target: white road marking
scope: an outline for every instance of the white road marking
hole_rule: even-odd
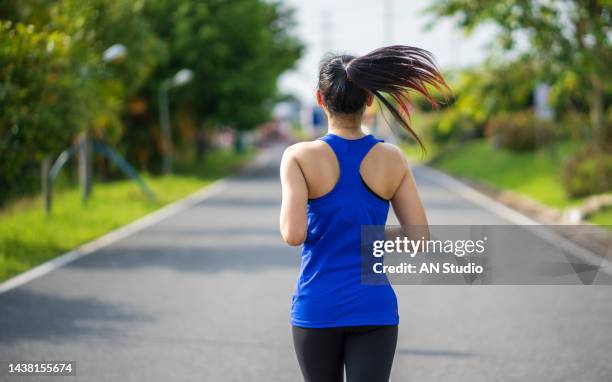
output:
[[[438,170],[431,167],[422,165],[421,169],[426,177],[453,192],[477,205],[482,207],[515,224],[523,226],[542,226],[542,224],[531,218],[517,211],[512,209],[452,177]],[[552,244],[562,247],[567,251],[592,265],[599,266],[601,271],[612,276],[612,264],[609,260],[590,251],[580,246],[549,229],[545,230],[544,229],[530,230],[538,236]]]
[[[165,206],[130,223],[106,234],[57,257],[43,263],[25,272],[7,280],[0,284],[0,294],[16,288],[93,252],[132,235],[165,219],[171,216],[186,210],[192,206],[221,192],[227,185],[226,179],[221,179],[209,185],[184,198]]]
[[[217,194],[227,187],[229,180],[234,179],[239,175],[232,175],[220,179],[184,198],[174,202],[104,235],[43,263],[25,272],[0,283],[0,295],[4,293],[27,283],[52,271],[120,240],[130,236],[171,216],[186,210],[192,206]],[[272,159],[267,150],[256,156],[252,162],[244,167],[245,173],[264,166]]]
[[[41,264],[0,284],[0,294],[16,288],[93,252],[134,234],[190,207],[217,194],[227,186],[227,180],[232,177],[221,179],[183,199],[179,200],[149,214],[57,257]],[[538,222],[498,202],[442,172],[427,166],[422,166],[426,176],[466,199],[518,225],[541,225]],[[551,231],[547,231],[551,234],[539,235],[552,243],[561,243],[567,249],[584,260],[592,264],[600,264],[601,270],[612,276],[612,263]],[[251,168],[262,166],[264,162],[270,161],[270,157],[264,155],[257,158]]]

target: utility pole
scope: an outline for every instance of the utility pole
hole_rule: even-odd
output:
[[[170,120],[170,110],[168,93],[171,88],[184,85],[192,80],[193,76],[193,72],[189,69],[184,68],[178,71],[174,76],[163,81],[159,90],[159,115],[162,143],[163,165],[163,173],[168,174],[172,173],[173,163],[172,165],[173,147]]]
[[[333,26],[332,15],[329,9],[321,9],[320,24],[320,28],[321,38],[320,42],[322,53],[322,55],[326,55],[333,50]],[[320,135],[322,130],[328,127],[326,118],[322,117],[323,111],[316,103],[312,102],[310,107],[309,124],[312,128],[313,135]]]
[[[321,36],[321,45],[322,49],[325,54],[329,52],[333,49],[333,42],[332,40],[333,28],[331,16],[329,9],[323,9],[321,12],[320,24]]]
[[[48,154],[42,159],[41,166],[41,185],[45,215],[49,216],[51,209],[52,198],[51,187],[51,182],[49,174],[51,167],[51,158]]]
[[[394,44],[394,16],[395,8],[394,0],[383,0],[382,5],[383,6],[382,13],[382,44],[386,46]],[[384,110],[381,106],[377,111],[374,117],[373,129],[373,133],[382,135],[384,139],[394,144],[396,140],[391,124],[395,122],[393,118],[386,118],[387,123],[383,123],[384,117]]]
[[[92,173],[92,162],[91,131],[88,126],[79,136],[77,145],[78,159],[78,166],[79,180],[81,188],[81,195],[83,204],[86,203],[91,193],[93,176]],[[127,48],[121,44],[114,44],[105,50],[102,55],[102,62],[106,64],[109,63],[118,63],[123,61],[127,55]],[[83,85],[91,79],[91,68],[87,65],[81,68],[82,72],[80,77]]]
[[[384,0],[383,5],[383,18],[382,22],[383,36],[383,45],[392,45],[394,42],[394,21],[393,17],[394,9],[394,4],[393,0]]]
[[[170,126],[169,109],[168,92],[171,82],[167,80],[161,86],[159,93],[159,110],[162,145],[163,164],[162,169],[164,174],[170,174],[172,171],[172,165],[173,147]]]
[[[86,203],[90,195],[91,191],[91,158],[90,135],[90,129],[86,129],[79,135],[78,149],[79,155],[78,159],[79,177],[81,185],[81,192],[82,202]]]

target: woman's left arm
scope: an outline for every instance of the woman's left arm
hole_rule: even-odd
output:
[[[306,238],[307,224],[307,209],[308,191],[307,184],[296,157],[297,145],[293,145],[286,149],[283,155],[280,167],[280,174],[282,189],[282,200],[280,216],[280,229],[281,235],[286,243],[292,246],[298,246],[302,244]]]

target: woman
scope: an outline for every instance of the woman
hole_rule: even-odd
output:
[[[360,234],[362,225],[385,225],[390,202],[401,225],[427,225],[427,220],[410,170],[402,152],[396,147],[363,132],[360,126],[365,107],[371,105],[375,97],[386,107],[403,127],[423,146],[408,123],[408,91],[413,90],[423,95],[435,106],[435,101],[429,92],[428,84],[440,90],[447,87],[429,52],[416,48],[404,46],[388,46],[359,57],[343,55],[329,57],[322,62],[316,95],[318,104],[324,109],[328,119],[329,133],[316,141],[298,143],[285,150],[281,165],[282,201],[280,219],[280,229],[283,239],[291,246],[303,245],[301,270],[292,302],[291,321],[295,348],[304,379],[309,382],[342,381],[345,368],[348,382],[366,382],[388,381],[396,346],[398,318],[396,297],[391,285],[366,285],[361,283]]]

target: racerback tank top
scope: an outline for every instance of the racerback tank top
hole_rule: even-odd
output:
[[[370,285],[361,283],[361,225],[385,225],[389,209],[389,202],[373,193],[367,186],[360,175],[360,166],[363,159],[374,145],[381,141],[370,134],[358,139],[347,139],[331,134],[319,138],[327,143],[333,151],[339,164],[339,178],[331,191],[321,197],[309,199],[307,209],[308,219],[307,236],[302,249],[300,273],[292,299],[291,324],[295,326],[315,328],[372,325],[396,325],[399,321],[396,296],[390,284]]]

